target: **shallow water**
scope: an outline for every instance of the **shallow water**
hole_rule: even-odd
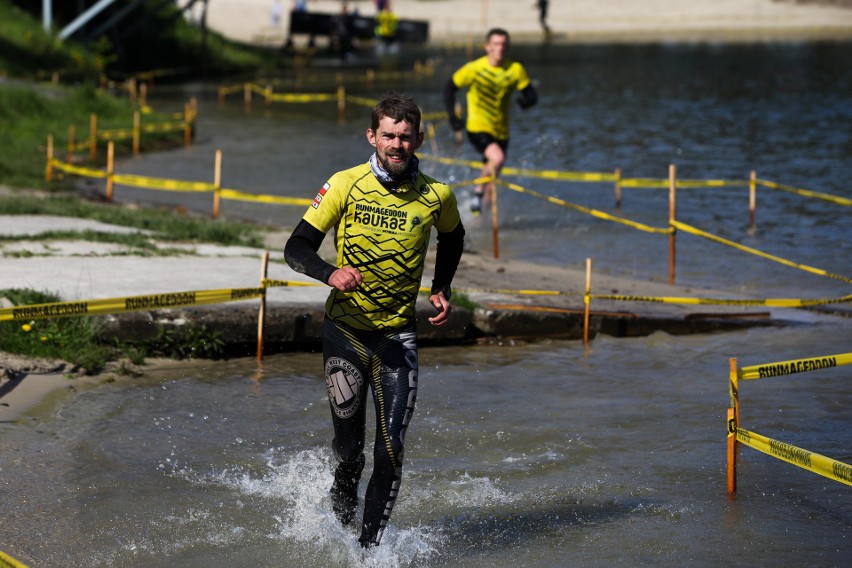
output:
[[[575,341],[421,349],[418,406],[408,434],[404,483],[383,545],[368,558],[356,547],[356,533],[340,528],[330,514],[331,434],[319,354],[275,354],[259,370],[251,359],[174,368],[121,387],[106,385],[40,410],[17,424],[0,424],[0,548],[35,566],[142,566],[159,562],[179,566],[506,566],[715,565],[842,566],[852,554],[852,495],[850,488],[743,447],[737,498],[725,497],[725,452],[728,357],[747,365],[852,351],[849,319],[817,318],[809,325],[687,337],[660,334],[635,339],[595,338],[588,353]],[[621,167],[625,176],[663,178],[671,161],[686,178],[745,178],[753,167],[762,178],[839,195],[852,196],[852,82],[850,44],[530,48],[521,55],[541,84],[542,105],[515,117],[509,164],[523,167],[602,171]],[[343,126],[328,106],[245,111],[237,98],[219,110],[211,84],[156,89],[163,102],[200,94],[198,143],[187,149],[121,161],[119,172],[212,180],[213,151],[224,149],[223,187],[310,198],[332,172],[366,159],[365,112],[351,109]],[[848,277],[851,248],[848,208],[760,189],[757,233],[748,235],[745,190],[682,190],[678,208],[680,220],[761,249]],[[591,255],[597,270],[656,281],[666,278],[666,238],[647,236],[510,193],[501,193],[503,255],[559,265],[578,265]],[[747,429],[850,463],[852,455],[848,366],[820,372],[742,384],[742,424]],[[849,285],[781,266],[690,237],[679,237],[678,281],[756,297],[822,297],[848,294]],[[611,186],[512,180],[590,206],[613,211]],[[625,190],[624,216],[662,226],[668,214],[663,190]],[[294,226],[303,209],[224,203],[224,214]],[[118,199],[175,204],[177,198],[198,210],[209,210],[208,197],[118,188]],[[441,74],[409,88],[427,111],[440,109]],[[490,250],[488,225],[465,216],[471,247],[485,254]],[[470,171],[425,162],[423,167],[440,179],[468,179]],[[438,129],[441,152],[473,160],[471,148],[452,149],[446,126]]]
[[[403,484],[386,538],[375,554],[364,558],[353,530],[341,528],[332,517],[327,495],[332,475],[331,434],[319,354],[273,355],[259,371],[250,359],[166,372],[125,386],[101,386],[17,425],[4,425],[0,437],[4,528],[1,540],[7,552],[26,551],[38,566],[144,566],[159,562],[181,566],[505,566],[518,561],[537,566],[592,565],[843,565],[852,553],[852,493],[847,487],[743,447],[737,498],[726,498],[725,456],[728,356],[739,356],[741,366],[849,350],[848,322],[701,336],[673,337],[661,333],[639,339],[596,338],[587,354],[578,342],[547,341],[536,344],[422,349],[419,403],[408,436]],[[742,421],[747,429],[849,462],[852,450],[847,410],[852,402],[846,367],[816,373],[749,382],[741,387]]]

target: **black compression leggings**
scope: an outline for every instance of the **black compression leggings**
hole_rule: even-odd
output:
[[[404,436],[415,407],[418,373],[416,334],[413,326],[398,330],[363,331],[354,329],[326,318],[324,322],[324,349],[325,373],[335,435],[333,446],[340,463],[350,465],[360,460],[365,444],[365,414],[367,383],[371,386],[376,414],[376,432],[374,448],[374,469],[367,489],[360,542],[366,546],[380,543],[400,487],[404,449]]]

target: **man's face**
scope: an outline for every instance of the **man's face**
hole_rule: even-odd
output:
[[[376,149],[377,158],[382,167],[392,176],[396,177],[408,173],[415,150],[422,144],[424,134],[414,131],[414,126],[405,121],[395,122],[392,118],[385,116],[380,119],[377,130],[367,129],[367,137],[369,141]]]
[[[489,61],[492,66],[498,66],[502,64],[509,48],[509,41],[507,36],[496,34],[492,34],[485,43],[485,51]]]

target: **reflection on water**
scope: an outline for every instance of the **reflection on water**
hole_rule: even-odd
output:
[[[297,353],[269,357],[260,373],[252,359],[175,369],[118,387],[105,385],[0,431],[2,548],[35,566],[145,566],[158,562],[179,566],[504,566],[519,560],[534,566],[844,564],[852,553],[852,496],[847,487],[743,448],[738,498],[725,497],[725,420],[729,356],[746,365],[850,351],[849,320],[822,318],[809,325],[700,336],[597,337],[586,356],[577,341],[422,350],[418,407],[409,431],[404,482],[384,544],[368,558],[356,547],[356,534],[333,521],[327,495],[331,480],[330,428],[319,354]],[[541,105],[514,117],[509,164],[535,168],[606,171],[620,166],[625,176],[663,178],[671,161],[686,178],[745,178],[753,167],[760,177],[849,197],[852,172],[850,44],[747,45],[534,47],[520,54],[540,83]],[[224,151],[223,187],[310,198],[332,172],[366,159],[366,110],[350,110],[348,124],[337,124],[334,109],[320,104],[245,112],[239,101],[217,109],[212,85],[187,85],[175,90],[157,88],[157,96],[179,100],[202,89],[198,144],[188,149],[122,160],[118,171],[187,179],[211,179],[214,149]],[[761,189],[756,235],[748,236],[744,193],[726,190],[682,190],[678,218],[734,240],[837,273],[847,273],[852,244],[845,208]],[[659,280],[665,272],[666,243],[659,237],[631,232],[511,193],[501,194],[502,250],[508,256],[562,265],[578,264],[591,255],[598,270]],[[848,411],[852,403],[845,368],[742,385],[742,424],[748,429],[849,462],[852,456]],[[759,260],[693,238],[679,237],[678,281],[760,296],[815,297],[848,294],[848,285]],[[611,187],[524,180],[518,183],[612,212]],[[626,191],[623,215],[654,225],[666,223],[666,196],[655,190]],[[224,213],[293,227],[303,210],[225,203]],[[455,53],[434,78],[406,86],[428,111],[440,109],[440,86],[461,57]],[[197,210],[209,210],[208,198],[120,188],[118,199],[168,203],[187,198]],[[488,226],[466,218],[472,245],[488,251]],[[470,148],[454,149],[444,124],[438,130],[440,152],[473,160]],[[470,177],[467,169],[427,163],[429,172],[449,181]]]

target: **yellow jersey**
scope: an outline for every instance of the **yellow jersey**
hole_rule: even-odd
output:
[[[357,329],[371,330],[403,327],[414,321],[416,300],[420,285],[432,227],[441,232],[453,231],[460,221],[455,195],[448,186],[419,172],[413,183],[407,182],[395,191],[385,188],[373,174],[369,162],[333,175],[320,191],[303,219],[324,234],[336,227],[337,267],[348,265],[358,269],[364,277],[361,285],[353,292],[341,292],[333,287],[326,303],[326,315]]]
[[[468,88],[467,99],[467,118],[466,129],[471,132],[485,132],[500,140],[506,140],[509,136],[509,109],[512,92],[523,90],[531,83],[525,69],[520,63],[507,60],[499,67],[491,66],[486,55],[463,66],[453,74],[452,79],[457,88]]]

